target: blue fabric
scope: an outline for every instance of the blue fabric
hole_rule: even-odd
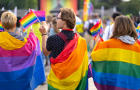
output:
[[[46,21],[45,18],[46,17],[39,17],[38,15],[38,19],[40,20],[40,22],[45,21]],[[38,22],[39,22],[39,21],[36,21]]]
[[[57,34],[54,30],[53,28],[50,28],[49,36],[50,34],[50,36],[53,35]]]
[[[92,68],[93,77],[94,81],[102,85],[107,85],[114,86],[122,88],[135,89],[140,89],[140,82],[139,84],[140,80],[140,77],[139,79],[132,77],[123,75],[115,74],[107,73],[97,72]],[[127,83],[123,83],[126,82],[127,81]],[[116,79],[117,76],[117,81]]]
[[[33,89],[37,88],[37,86],[45,82],[46,80],[44,67],[43,62],[42,56],[41,53],[38,57],[37,55],[37,58],[34,70],[33,75],[31,82],[31,84],[32,90],[35,90]]]
[[[0,72],[0,90],[32,90],[30,86],[30,82],[32,77],[33,71],[34,66],[30,66],[32,67],[28,67],[28,68],[17,71],[9,72]]]

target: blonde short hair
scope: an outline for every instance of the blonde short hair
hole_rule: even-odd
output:
[[[17,18],[12,12],[4,12],[1,17],[1,22],[3,27],[8,30],[8,29],[12,29],[16,26]]]

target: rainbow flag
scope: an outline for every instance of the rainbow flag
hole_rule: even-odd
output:
[[[93,36],[97,36],[100,32],[101,34],[103,29],[101,20],[100,20],[98,21],[97,22],[90,30],[90,31],[92,35]]]
[[[4,27],[3,29],[2,25],[0,21],[0,32],[4,31]]]
[[[38,18],[39,19],[38,22],[46,21],[45,16],[45,11],[34,11],[34,12]]]
[[[138,35],[138,39],[140,39],[140,24],[139,24],[136,29],[136,31]]]
[[[66,90],[88,90],[88,78],[87,80],[88,72],[88,57],[86,41],[81,37],[76,34],[75,35],[74,39],[69,42],[69,43],[61,53],[55,59],[53,58],[50,59],[51,63],[51,70],[49,75],[48,76],[48,90]]]
[[[95,85],[96,86],[98,90],[139,90],[140,88],[140,45],[137,43],[136,43],[133,45],[126,44],[117,39],[110,39],[110,40],[103,42],[96,46],[91,55],[93,61],[91,63],[92,71],[92,75]]]
[[[32,11],[29,12],[29,13],[20,20],[19,21],[23,27],[25,29],[26,29],[30,26],[36,22],[37,22],[38,19],[37,18],[34,12]]]
[[[40,0],[40,10],[46,11],[46,15],[47,13],[48,15],[52,13],[50,12],[58,12],[59,8],[72,8],[77,15],[78,8],[77,10],[77,7],[78,3],[77,5],[78,0]]]
[[[88,7],[89,5],[88,10],[88,15],[92,15],[93,11],[94,8],[92,3],[90,1],[89,3]]]
[[[88,13],[90,0],[84,0],[83,11],[83,20],[86,21],[87,21],[88,17]]]
[[[39,45],[39,41],[36,37],[32,32],[30,33],[28,38],[23,41],[21,41],[17,39],[12,36],[7,32],[1,32],[0,35],[0,67],[1,65],[0,72],[0,90],[34,90],[37,86],[41,84],[45,81],[45,77],[44,68],[42,60],[40,47]]]

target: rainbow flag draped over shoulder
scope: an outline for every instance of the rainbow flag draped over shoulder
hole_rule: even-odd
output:
[[[3,29],[2,25],[0,21],[0,32],[4,31],[4,27]]]
[[[28,38],[23,41],[21,41],[12,36],[7,32],[1,32],[0,35],[0,72],[0,90],[34,90],[37,86],[41,84],[45,81],[45,77],[43,64],[42,60],[40,47],[39,45],[39,41],[32,32],[30,33]]]
[[[36,22],[37,22],[38,19],[37,18],[34,12],[32,11],[29,12],[29,13],[20,20],[19,21],[23,27],[25,29],[26,29],[30,26]]]
[[[51,70],[47,80],[48,80],[48,90],[76,90],[87,90],[88,88],[88,78],[87,80],[88,72],[88,59],[87,48],[86,41],[81,37],[76,34],[75,35],[74,39],[69,42],[69,43],[59,55],[55,59],[51,58]]]
[[[95,84],[98,90],[139,90],[140,88],[140,45],[137,43],[136,43],[133,45],[126,44],[120,41],[121,40],[114,39],[110,39],[110,40],[103,42],[102,42],[96,46],[91,55],[93,61],[91,62],[93,78]]]
[[[97,21],[97,22],[90,30],[90,31],[92,35],[92,36],[96,36],[101,33],[102,33],[102,29],[103,29],[101,20]]]

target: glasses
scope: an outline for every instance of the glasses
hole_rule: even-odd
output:
[[[57,19],[61,19],[63,18],[57,17]]]

